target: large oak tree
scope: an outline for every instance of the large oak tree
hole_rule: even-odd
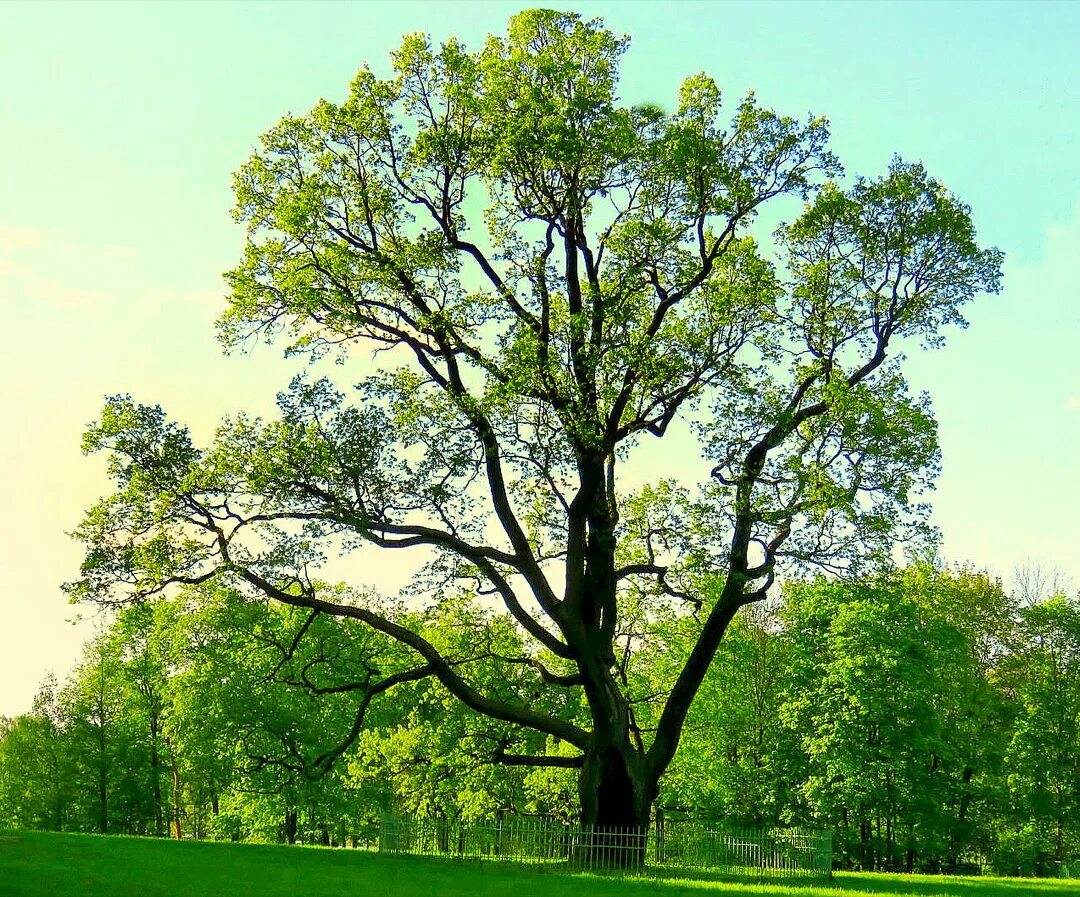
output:
[[[507,35],[472,53],[453,39],[436,48],[421,34],[404,38],[388,79],[362,68],[341,104],[321,100],[309,114],[283,118],[236,176],[236,213],[249,234],[220,329],[226,346],[282,337],[293,351],[376,354],[353,390],[300,378],[280,398],[280,420],[227,420],[211,446],[201,450],[157,408],[113,398],[86,436],[86,449],[108,451],[117,490],[90,510],[78,533],[88,546],[75,597],[111,601],[144,599],[174,584],[226,578],[252,595],[362,621],[412,650],[416,667],[393,672],[403,680],[429,674],[477,713],[548,737],[547,754],[493,751],[499,762],[578,767],[582,821],[602,827],[645,823],[696,692],[738,608],[765,598],[778,570],[810,563],[833,570],[888,551],[921,526],[915,497],[937,466],[935,427],[925,398],[908,394],[896,346],[935,347],[968,300],[999,285],[1001,253],[978,246],[968,208],[918,165],[895,159],[881,177],[847,179],[827,147],[826,119],[785,117],[747,97],[726,110],[718,86],[703,73],[685,79],[671,110],[620,102],[617,67],[628,41],[571,13],[536,10],[512,18]],[[530,690],[491,690],[469,669],[492,652],[448,654],[381,602],[324,592],[308,574],[323,554],[372,545],[421,558],[414,594],[436,602],[465,590],[497,599],[532,646],[522,656],[497,658],[532,677]],[[681,603],[698,617],[696,640],[642,729],[627,682],[636,620],[649,614],[649,601]],[[754,222],[765,207],[793,220],[755,238]],[[572,706],[579,695],[585,715],[549,709]],[[662,462],[650,444],[667,437]]]

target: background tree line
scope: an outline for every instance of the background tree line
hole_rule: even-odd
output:
[[[749,609],[733,624],[694,704],[680,749],[662,784],[656,813],[736,824],[815,825],[833,830],[838,860],[844,867],[957,871],[985,864],[1002,873],[1047,874],[1080,857],[1080,603],[1023,586],[1010,595],[984,573],[918,565],[848,583],[823,578],[787,585],[779,603]],[[370,838],[383,812],[474,819],[509,814],[578,815],[575,769],[549,765],[561,748],[553,739],[474,714],[414,664],[400,644],[362,624],[272,603],[252,603],[226,589],[203,587],[170,599],[124,608],[88,646],[68,681],[45,680],[30,713],[0,723],[0,827],[354,845]],[[475,597],[465,596],[423,613],[389,605],[384,609],[474,671],[487,666],[490,690],[552,702],[534,677],[545,658],[529,654],[519,628]],[[624,670],[638,737],[647,738],[655,726],[665,683],[695,642],[701,619],[691,611],[643,604],[622,635],[631,659]],[[540,709],[572,723],[588,712],[583,699],[571,689],[561,703]]]

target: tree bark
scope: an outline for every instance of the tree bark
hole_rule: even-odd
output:
[[[181,803],[181,781],[178,767],[174,761],[172,768],[173,783],[172,794],[172,799],[174,836],[176,840],[182,840]]]
[[[615,562],[617,507],[608,479],[613,477],[613,458],[598,451],[580,451],[578,458],[580,488],[569,509],[566,596],[569,624],[562,628],[569,644],[573,647],[594,726],[589,742],[584,748],[578,784],[582,824],[586,832],[580,860],[587,865],[626,866],[639,865],[644,857],[645,838],[657,789],[657,777],[643,752],[632,742],[630,707],[616,677],[616,661],[613,643],[617,610]]]
[[[165,832],[161,784],[161,760],[158,747],[160,726],[157,713],[152,710],[150,714],[150,731],[151,747],[150,762],[153,791],[155,826],[155,833],[158,838],[164,836]]]
[[[640,867],[644,862],[646,837],[658,788],[658,776],[631,740],[629,725],[629,707],[610,675],[598,676],[586,685],[586,692],[594,709],[595,726],[591,745],[584,753],[578,784],[582,825],[586,833],[578,861],[585,865],[601,865],[607,867]]]
[[[951,827],[948,848],[946,858],[946,867],[949,873],[955,874],[959,861],[959,840],[962,829],[966,828],[967,815],[971,799],[971,794],[968,788],[972,779],[974,770],[966,765],[962,774],[962,782],[965,787],[959,802],[956,826]]]
[[[107,762],[104,755],[104,737],[102,736],[100,749],[102,755],[99,760],[97,772],[98,808],[98,825],[100,833],[107,834],[109,829],[108,808],[108,773]],[[102,726],[102,733],[105,731]]]
[[[657,794],[657,783],[633,747],[628,744],[622,749],[611,744],[597,752],[586,754],[579,778],[579,796],[581,803],[581,820],[583,825],[603,829],[648,827],[651,818],[652,806]]]
[[[657,790],[656,778],[649,773],[643,758],[627,740],[623,746],[609,745],[597,751],[586,753],[579,779],[579,795],[582,809],[581,820],[584,831],[576,860],[580,865],[610,868],[639,868],[644,865],[648,830]]]

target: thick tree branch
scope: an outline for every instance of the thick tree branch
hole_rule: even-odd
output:
[[[523,755],[502,753],[501,750],[494,753],[491,758],[493,763],[509,766],[538,767],[580,769],[584,760],[583,756],[569,757],[546,755]]]
[[[526,707],[516,706],[487,697],[466,682],[432,644],[417,633],[365,608],[331,602],[307,592],[298,594],[280,588],[261,575],[228,559],[228,545],[222,542],[220,546],[226,568],[269,597],[288,605],[307,608],[336,616],[357,619],[412,649],[427,661],[436,677],[458,699],[481,714],[546,733],[584,749],[590,739],[588,733],[578,727]]]

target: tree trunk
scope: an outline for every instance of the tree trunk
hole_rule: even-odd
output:
[[[98,804],[98,828],[100,833],[105,834],[109,832],[109,802],[108,798],[109,774],[109,760],[107,750],[107,739],[104,720],[105,716],[104,702],[99,700],[98,705],[99,723],[96,734],[98,751],[96,777]]]
[[[579,779],[579,791],[582,825],[599,828],[626,828],[647,826],[650,822],[652,807],[657,791],[656,783],[647,774],[640,758],[628,744],[623,750],[610,746],[596,753],[586,754]]]
[[[584,865],[624,868],[643,864],[645,840],[658,782],[643,754],[631,739],[631,710],[617,680],[614,640],[617,609],[615,562],[617,510],[613,493],[609,495],[605,464],[614,461],[602,452],[580,450],[577,459],[581,486],[570,508],[567,550],[567,605],[571,608],[566,640],[575,647],[577,663],[594,724],[591,742],[585,749],[578,783],[583,833],[575,858]]]
[[[644,865],[648,830],[652,809],[658,790],[655,777],[650,774],[643,758],[628,741],[620,747],[612,745],[586,754],[579,778],[579,791],[583,837],[575,858],[578,863],[592,867],[617,868],[639,868]]]
[[[164,818],[161,785],[161,761],[158,747],[159,735],[159,723],[156,713],[151,713],[150,722],[151,753],[150,757],[151,777],[152,777],[155,825],[155,835],[161,838],[164,834]]]
[[[283,831],[284,839],[287,844],[294,845],[296,841],[298,821],[298,815],[296,809],[290,808],[285,811]]]
[[[108,833],[109,828],[108,813],[108,770],[104,759],[99,765],[97,772],[98,808],[98,826],[100,833],[104,834]]]
[[[172,765],[173,786],[172,791],[172,799],[174,836],[176,840],[182,840],[181,805],[181,781],[178,767],[175,762]]]
[[[949,873],[955,873],[959,862],[959,843],[962,830],[966,829],[966,822],[971,796],[969,787],[973,774],[973,768],[965,767],[962,774],[962,782],[965,787],[960,799],[957,818],[957,825],[950,827],[949,843],[947,851],[946,868]]]
[[[893,827],[893,820],[892,811],[890,808],[889,814],[886,818],[886,838],[885,861],[886,870],[891,872],[895,871],[894,866],[894,850]]]

